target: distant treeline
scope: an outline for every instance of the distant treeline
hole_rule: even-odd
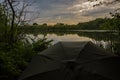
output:
[[[48,25],[45,23],[41,25],[36,24],[38,23],[33,23],[33,25],[29,25],[21,26],[22,29],[27,30],[40,30],[49,31],[53,31],[56,30],[54,31],[58,30],[57,31],[61,30],[59,31],[64,30],[62,31],[66,30],[64,31],[69,30],[79,30],[77,29],[82,30],[100,30],[98,29],[102,30],[103,28],[100,26],[106,22],[106,19],[99,18],[97,19],[92,21],[81,23],[79,23],[75,25],[70,25],[62,23],[58,23],[54,25]]]
[[[24,30],[28,30],[26,31],[30,30],[34,31],[32,30],[39,31],[37,30],[42,31],[60,31],[75,30],[109,30],[109,27],[108,29],[103,27],[103,26],[107,21],[108,19],[99,18],[97,19],[92,21],[81,23],[79,23],[75,25],[70,25],[62,23],[58,23],[54,25],[48,25],[45,23],[41,25],[36,24],[38,23],[33,23],[33,25],[28,25],[22,26],[20,27]]]

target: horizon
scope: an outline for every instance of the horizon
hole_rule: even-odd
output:
[[[49,26],[53,26],[60,23],[66,25],[77,25],[78,24],[90,22],[98,19],[106,19],[104,18],[97,18],[92,20],[81,22],[80,22],[72,24],[68,24],[63,22],[53,23],[42,23],[32,22],[28,25],[34,25],[32,24],[37,23],[38,25],[42,25],[47,24]]]

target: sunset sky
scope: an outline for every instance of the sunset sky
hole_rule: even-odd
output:
[[[29,15],[29,18],[32,17],[36,18],[31,22],[36,22],[40,24],[46,23],[49,24],[62,23],[71,24],[75,24],[79,22],[84,22],[92,20],[96,18],[100,18],[109,17],[109,12],[113,12],[114,10],[120,6],[120,2],[115,3],[111,5],[106,5],[104,4],[100,6],[93,7],[93,5],[97,5],[101,1],[106,3],[114,1],[115,0],[100,0],[92,2],[91,2],[87,0],[34,0],[33,5],[29,7],[29,11],[30,11],[33,13]],[[1,1],[3,0],[0,0]]]

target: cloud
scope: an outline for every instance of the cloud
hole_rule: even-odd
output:
[[[108,16],[110,11],[111,12],[115,10],[117,8],[119,8],[120,2],[119,3],[115,3],[110,5],[103,4],[99,6],[94,7],[96,6],[93,5],[98,5],[100,2],[105,3],[109,3],[115,1],[113,0],[99,0],[95,1],[95,0],[93,2],[89,1],[85,1],[81,3],[81,1],[79,4],[79,2],[75,4],[74,5],[69,7],[68,10],[69,10],[73,11],[71,12],[77,15],[78,16],[89,16],[97,18],[100,17],[104,17],[102,16],[106,17],[107,14]]]
[[[99,7],[101,7],[102,6],[104,10],[104,7],[106,8],[106,5],[105,4],[113,2],[114,0],[94,0],[94,1],[86,1],[86,2],[79,3],[79,2],[73,5],[73,6],[71,6],[68,8],[69,10],[73,10],[74,12],[73,13],[81,13],[81,12],[89,11],[89,10],[94,11],[94,8],[98,7],[99,10]],[[99,6],[97,6],[95,7],[95,5],[99,5]],[[101,5],[99,5],[100,3]],[[103,7],[103,6],[105,6]],[[102,3],[103,3],[103,4]]]
[[[46,23],[51,24],[60,22],[70,24],[74,24],[80,22],[84,22],[95,19],[96,18],[106,17],[109,13],[110,12],[116,9],[117,8],[119,8],[120,2],[114,3],[110,5],[106,5],[106,3],[110,3],[116,0],[96,0],[98,1],[94,0],[93,2],[86,0],[30,0],[34,2],[33,3],[29,8],[27,13],[32,13],[31,14],[31,15],[29,14],[28,17],[34,16],[33,17],[37,15],[36,19],[32,22],[37,22],[41,24],[44,23]],[[100,6],[93,7],[95,6],[93,5],[97,5],[102,1],[103,4]],[[3,0],[0,0],[1,1]]]
[[[98,7],[100,8],[94,8],[93,10],[89,10],[82,13],[84,14],[81,15],[86,16],[94,16],[99,15],[99,16],[105,13],[109,14],[109,12],[113,11],[113,9],[106,7],[107,8],[103,7]]]

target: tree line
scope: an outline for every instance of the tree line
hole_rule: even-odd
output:
[[[29,25],[21,26],[21,30],[22,29],[26,31],[28,30],[28,31],[32,30],[33,31],[60,31],[75,30],[119,30],[119,27],[120,19],[118,18],[119,14],[118,13],[112,14],[113,13],[109,14],[113,17],[111,18],[98,18],[94,20],[87,22],[79,23],[75,25],[70,25],[62,23],[58,23],[54,25],[47,25],[47,23],[45,23],[41,25],[37,24],[38,23],[33,23],[33,25]]]

